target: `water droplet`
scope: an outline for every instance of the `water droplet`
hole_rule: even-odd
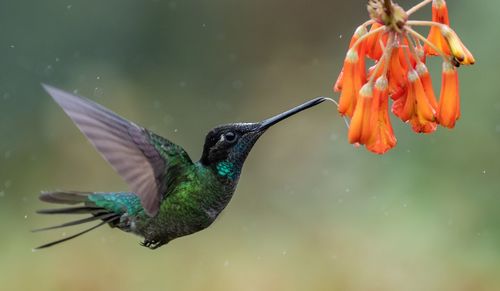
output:
[[[11,44],[9,47],[13,49],[14,47],[15,49],[15,45]]]
[[[229,265],[229,261],[227,260],[225,260],[224,265],[224,267],[228,267]]]
[[[28,217],[28,215],[24,215],[24,219],[27,219]]]
[[[78,89],[74,89],[73,92],[73,94],[78,94],[79,90],[78,92]]]
[[[97,76],[96,79],[99,80],[102,78],[99,76]]]
[[[350,188],[346,188],[345,191],[346,193],[350,193],[351,189],[350,191]]]
[[[61,235],[63,237],[65,237],[67,235],[64,231]]]
[[[287,255],[287,251],[285,250],[283,250],[282,253],[283,256]]]
[[[178,131],[178,129],[174,129],[174,133],[177,133]]]
[[[60,58],[56,57],[55,60],[55,62],[59,62],[60,60]]]
[[[49,75],[53,73],[53,66],[49,64],[49,65],[46,66],[44,70],[44,74],[47,75]]]
[[[72,5],[68,5],[66,6],[67,10],[70,10],[72,7]]]
[[[207,25],[204,23],[203,22],[202,27],[206,27]]]
[[[404,208],[407,208],[408,206],[405,202],[403,205]]]
[[[482,173],[485,174],[487,173],[486,170],[483,170]]]
[[[98,87],[97,86],[94,90],[94,96],[99,97],[103,96],[103,92],[104,93],[102,89]]]

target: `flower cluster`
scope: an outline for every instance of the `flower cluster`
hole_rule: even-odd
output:
[[[410,124],[413,130],[418,133],[433,133],[439,125],[452,129],[460,116],[459,83],[457,69],[460,65],[474,65],[475,59],[449,25],[448,11],[445,0],[426,0],[406,11],[390,0],[369,0],[368,9],[371,19],[357,28],[353,36],[344,62],[344,66],[334,86],[334,90],[341,93],[338,109],[341,114],[351,118],[348,137],[350,143],[364,145],[369,150],[378,154],[383,154],[395,146],[396,142],[389,116],[389,99],[392,99],[392,111],[399,119]],[[439,100],[435,95],[430,74],[425,64],[428,56],[440,56],[443,60],[442,82]],[[407,20],[413,13],[432,2],[432,21]],[[417,26],[430,27],[429,35],[425,37],[413,29]],[[375,64],[367,70],[366,65],[366,58],[372,59]]]

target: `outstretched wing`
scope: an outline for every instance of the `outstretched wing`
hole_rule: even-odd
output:
[[[170,159],[177,155],[175,163],[183,162],[192,163],[186,152],[180,147],[119,116],[111,111],[92,101],[69,93],[53,87],[43,84],[44,88],[61,107],[99,152],[128,184],[132,192],[139,196],[142,205],[148,215],[153,216],[158,212],[162,196],[166,191],[166,175],[168,171]]]

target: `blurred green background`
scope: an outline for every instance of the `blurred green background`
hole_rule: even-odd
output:
[[[104,227],[69,243],[34,253],[31,248],[79,229],[71,229],[33,234],[30,229],[66,221],[71,217],[43,217],[33,212],[45,206],[36,199],[40,190],[68,189],[109,191],[126,189],[126,185],[99,156],[62,111],[39,86],[42,81],[88,97],[185,147],[194,160],[199,158],[205,133],[216,124],[238,121],[258,121],[319,95],[334,96],[330,88],[340,69],[346,46],[355,27],[367,18],[364,1],[306,0],[237,1],[233,0],[56,0],[50,1],[6,0],[0,1],[0,234],[0,290],[285,290],[500,290],[500,168],[499,31],[499,1],[448,0],[453,26],[479,62],[474,66],[461,69],[462,117],[454,131],[441,129],[431,136],[414,135],[405,124],[393,120],[399,145],[382,157],[347,144],[346,127],[332,104],[323,104],[275,127],[260,139],[247,160],[236,196],[214,225],[203,232],[176,240],[154,252],[139,246],[140,238]],[[436,85],[440,76],[439,59],[432,63]],[[418,14],[419,18],[431,19],[429,7]],[[406,8],[418,1],[399,1]]]

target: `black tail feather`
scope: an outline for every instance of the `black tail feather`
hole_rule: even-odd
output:
[[[55,191],[57,192],[42,192],[39,197],[40,200],[46,202],[60,204],[76,204],[86,202],[88,201],[88,195],[93,194],[89,192]]]
[[[46,248],[69,240],[77,237],[105,224],[111,224],[120,219],[120,214],[110,212],[110,211],[104,208],[95,206],[93,202],[89,200],[89,195],[94,194],[89,192],[56,191],[54,192],[42,192],[39,197],[40,201],[58,204],[75,205],[74,207],[70,207],[54,209],[43,209],[36,212],[40,214],[88,214],[92,216],[54,226],[32,230],[36,232],[55,229],[77,225],[98,220],[103,220],[99,224],[84,230],[74,235],[66,237],[56,241],[45,244],[34,249],[36,250]]]
[[[100,207],[87,206],[83,206],[81,207],[60,208],[56,209],[46,209],[38,210],[37,213],[40,214],[87,214],[91,213],[93,214],[100,211],[105,211],[105,209]]]
[[[88,217],[86,218],[73,221],[54,226],[36,229],[32,230],[32,232],[36,232],[49,230],[67,227],[81,224],[101,219],[104,220],[119,215],[117,215],[113,213],[104,213],[104,214]]]
[[[38,250],[50,247],[58,244],[72,239],[84,234],[101,226],[105,224],[110,223],[120,218],[120,216],[118,215],[114,215],[109,218],[104,220],[100,223],[94,226],[76,234],[68,237],[42,245],[34,249],[34,250]]]

